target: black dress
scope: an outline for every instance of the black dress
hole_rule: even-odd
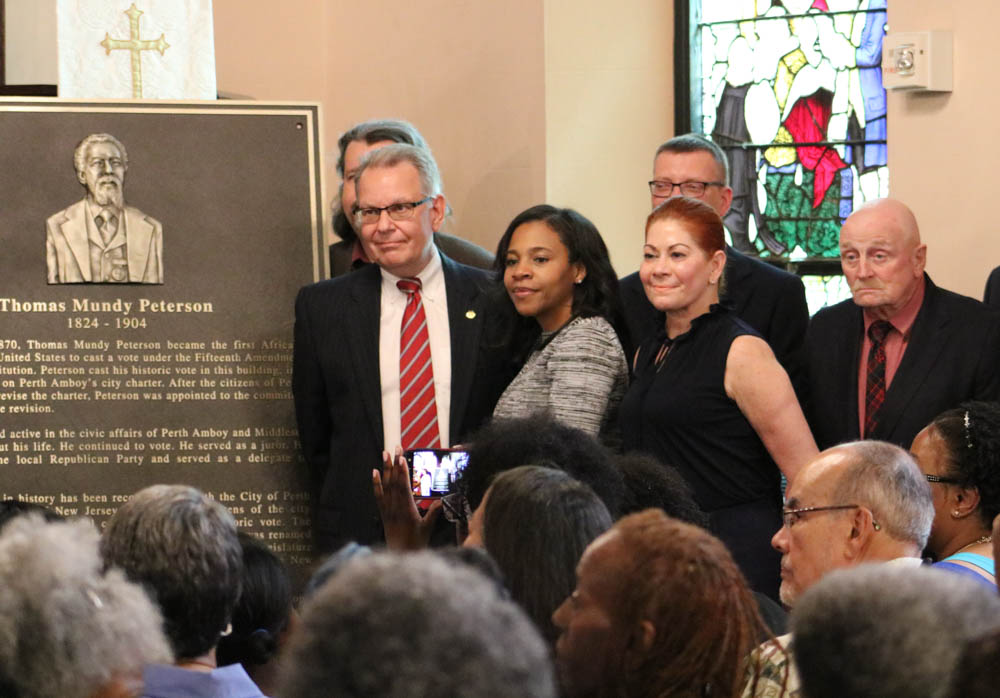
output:
[[[780,472],[753,428],[725,391],[724,382],[727,358],[732,342],[741,335],[761,335],[720,305],[713,305],[710,312],[695,319],[688,332],[675,338],[664,360],[657,366],[655,358],[666,337],[664,332],[640,346],[634,377],[619,410],[625,451],[644,451],[675,467],[692,487],[696,501],[708,513],[713,532],[726,543],[752,588],[777,599],[780,556],[769,544],[781,524]]]

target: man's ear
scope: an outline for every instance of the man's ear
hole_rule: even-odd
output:
[[[447,209],[447,203],[443,194],[437,194],[434,198],[430,205],[430,218],[433,232],[439,232],[445,217]]]
[[[846,542],[845,555],[851,560],[859,560],[874,536],[882,528],[875,520],[871,511],[865,507],[859,506],[851,512],[849,534]]]

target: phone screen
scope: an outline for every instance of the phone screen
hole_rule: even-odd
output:
[[[463,450],[443,449],[428,449],[424,450],[409,450],[404,453],[409,468],[412,490],[415,498],[435,498],[444,496],[452,492],[456,481],[468,463],[468,452]]]

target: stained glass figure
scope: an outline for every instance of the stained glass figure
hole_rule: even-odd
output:
[[[709,134],[729,155],[734,193],[733,204],[725,220],[734,247],[744,252],[796,262],[830,260],[832,274],[809,281],[811,308],[850,293],[835,279],[839,229],[848,215],[864,201],[889,195],[886,138],[886,97],[881,78],[881,49],[886,27],[886,0],[690,0],[692,130]]]

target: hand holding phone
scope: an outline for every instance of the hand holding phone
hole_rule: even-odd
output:
[[[421,516],[413,497],[408,466],[401,449],[397,448],[393,457],[384,450],[382,470],[374,469],[372,473],[373,491],[382,521],[387,545],[391,550],[417,550],[427,547],[434,524],[441,509],[440,500],[431,503],[424,516]]]

